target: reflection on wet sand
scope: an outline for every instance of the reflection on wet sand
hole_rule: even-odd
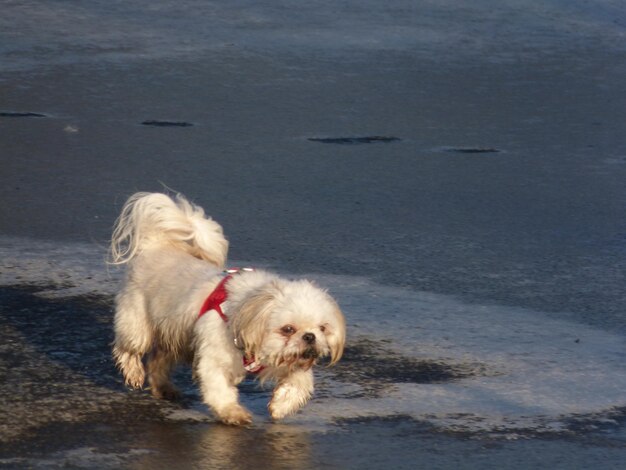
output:
[[[313,467],[310,434],[282,425],[264,425],[260,427],[247,428],[233,427],[220,424],[203,425],[201,430],[194,426],[155,425],[149,428],[146,440],[158,451],[141,456],[133,467],[141,469],[174,468],[182,462],[194,468],[211,468],[246,469],[253,468],[262,463],[263,467],[268,469],[301,468]]]

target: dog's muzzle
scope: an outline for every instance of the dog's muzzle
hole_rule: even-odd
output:
[[[301,356],[304,359],[314,359],[318,358],[319,354],[317,350],[312,347],[308,347],[310,348],[305,349]]]

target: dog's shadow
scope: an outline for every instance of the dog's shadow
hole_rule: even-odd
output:
[[[6,326],[0,334],[7,335],[12,331],[18,333],[19,341],[11,341],[10,351],[13,355],[32,359],[14,365],[22,369],[41,366],[38,359],[48,360],[83,376],[98,386],[116,389],[123,388],[111,359],[110,344],[113,338],[112,327],[112,298],[101,296],[82,296],[63,298],[48,297],[41,293],[54,290],[54,286],[19,285],[21,286],[0,286],[0,322]]]
[[[96,388],[100,387],[113,391],[150,396],[149,390],[130,392],[124,384],[122,376],[116,368],[111,355],[111,344],[114,338],[113,327],[113,296],[87,295],[57,298],[44,293],[54,291],[55,286],[20,285],[20,286],[0,286],[0,340],[5,346],[2,354],[7,370],[18,368],[20,373],[36,377],[47,364],[55,364],[56,368],[86,379]],[[182,408],[197,407],[200,395],[192,379],[190,367],[182,365],[173,372],[172,379],[181,392],[181,398],[175,403]],[[258,402],[268,400],[269,392],[259,387],[258,382],[245,380],[240,386],[243,404],[250,407],[252,412],[263,411],[265,404],[259,406]],[[60,382],[66,378],[56,377]],[[42,380],[50,380],[47,376]]]

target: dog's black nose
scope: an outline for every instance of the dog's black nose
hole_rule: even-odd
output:
[[[312,333],[308,332],[303,335],[302,338],[306,343],[311,344],[314,342],[315,342],[315,335]]]

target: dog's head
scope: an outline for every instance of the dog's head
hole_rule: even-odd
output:
[[[337,304],[332,297],[309,281],[304,280],[292,281],[274,279],[251,292],[242,305],[233,322],[233,327],[237,338],[248,354],[253,355],[264,364],[280,367],[308,369],[314,365],[318,358],[329,357],[331,366],[342,357],[345,341],[345,320]]]

